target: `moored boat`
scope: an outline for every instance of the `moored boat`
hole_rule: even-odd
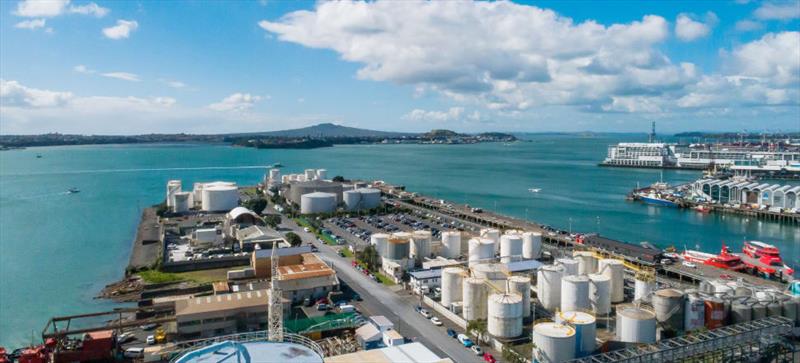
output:
[[[717,255],[700,251],[692,250],[685,250],[681,257],[686,261],[700,263],[711,266],[736,271],[741,271],[747,268],[740,257],[734,254],[730,253],[728,247],[723,245],[720,254]]]

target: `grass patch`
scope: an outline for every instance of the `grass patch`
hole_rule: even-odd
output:
[[[347,258],[353,258],[354,256],[352,252],[347,248],[343,248],[339,251],[341,251],[343,256]]]
[[[395,282],[390,278],[379,272],[375,272],[374,274],[382,284],[389,286],[391,286],[395,285]]]
[[[187,272],[177,273],[175,274],[186,279],[187,280],[196,282],[201,284],[210,283],[218,281],[227,281],[227,274],[228,270],[235,269],[239,269],[243,267],[238,267],[236,268],[225,268],[206,270],[191,271]]]
[[[153,270],[146,270],[138,273],[138,274],[145,282],[152,283],[162,283],[177,282],[187,280],[182,276],[179,275],[181,274],[164,272]]]

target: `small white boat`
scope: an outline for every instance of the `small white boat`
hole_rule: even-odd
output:
[[[529,188],[528,191],[533,193],[537,193],[541,191],[541,188]]]

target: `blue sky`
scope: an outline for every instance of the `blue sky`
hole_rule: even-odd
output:
[[[0,77],[3,81],[0,108],[0,133],[70,132],[75,133],[126,134],[153,132],[219,133],[284,129],[326,122],[376,129],[411,131],[447,128],[463,131],[646,131],[651,120],[657,121],[661,130],[800,130],[800,4],[796,1],[621,1],[427,2],[324,3],[277,1],[188,1],[184,2],[44,0],[0,2]]]

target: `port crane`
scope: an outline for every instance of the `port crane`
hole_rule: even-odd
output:
[[[268,310],[268,340],[274,342],[283,342],[284,338],[282,294],[278,281],[278,273],[279,257],[277,253],[278,245],[276,240],[273,244],[271,254],[271,275]]]

